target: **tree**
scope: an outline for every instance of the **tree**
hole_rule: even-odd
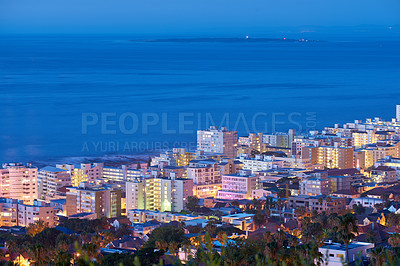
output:
[[[297,207],[294,211],[294,213],[295,213],[297,217],[301,217],[305,214],[306,214],[307,211],[305,206],[301,206]]]
[[[389,237],[388,242],[392,247],[400,247],[400,235],[399,233],[395,233],[393,234]]]
[[[54,255],[53,262],[54,260],[55,265],[64,266],[70,266],[71,264],[72,255],[68,253],[68,246],[65,242],[61,241],[57,246],[56,252]]]
[[[119,228],[116,230],[115,234],[115,238],[120,238],[126,235],[131,235],[132,233],[131,229],[130,229],[129,225],[125,224],[126,223],[121,223]]]
[[[113,241],[114,241],[115,237],[114,236],[111,232],[105,232],[102,234],[103,238],[102,247],[105,247]]]
[[[286,190],[284,189],[280,189],[279,191],[278,189],[277,196],[279,198],[286,198]]]
[[[167,251],[168,247],[168,243],[166,241],[162,240],[158,241],[156,241],[155,244],[155,246],[158,250],[166,252],[164,251]]]
[[[94,243],[84,243],[81,247],[81,248],[80,252],[82,256],[79,257],[82,259],[88,261],[92,261],[97,260],[100,254],[100,246],[99,246]]]
[[[338,221],[337,232],[338,237],[344,244],[346,248],[346,257],[347,265],[349,265],[349,258],[348,247],[351,241],[355,238],[355,234],[359,233],[358,232],[357,221],[353,215],[349,213],[338,217]]]
[[[266,222],[266,217],[264,213],[260,212],[256,213],[253,217],[253,221],[256,227],[259,228]]]
[[[372,265],[378,266],[382,266],[385,258],[384,257],[385,253],[383,249],[380,247],[376,247],[376,248],[371,250],[370,252],[370,256],[372,259],[373,264]]]
[[[217,221],[213,219],[212,219],[208,221],[206,226],[204,228],[205,232],[209,235],[213,237],[217,230]]]
[[[198,197],[194,196],[189,196],[187,199],[185,206],[187,210],[189,210],[191,212],[197,211],[200,207],[199,205],[199,201],[200,201]]]
[[[179,244],[173,241],[171,242],[170,242],[168,246],[168,250],[170,253],[175,255],[176,257],[178,254]]]
[[[379,204],[375,204],[374,206],[377,211],[382,211],[383,210],[385,206],[384,207],[384,203],[377,203]]]
[[[217,238],[218,242],[222,245],[225,245],[227,240],[227,234],[225,232],[221,231],[219,233],[218,231]]]
[[[231,205],[234,206],[239,207],[239,202],[236,200],[235,200],[231,202]]]
[[[141,165],[139,161],[137,164],[137,170],[140,170],[141,169]]]
[[[389,195],[387,194],[382,194],[381,197],[382,200],[385,204],[389,199]]]
[[[147,167],[148,169],[151,165],[152,159],[149,155],[147,163]]]
[[[368,242],[376,244],[375,241],[376,243],[376,235],[375,231],[367,231],[366,235],[366,239]]]
[[[39,220],[35,222],[28,225],[27,230],[27,234],[32,237],[33,237],[37,234],[38,234],[44,230],[48,227],[48,224],[46,223],[42,220]]]
[[[164,241],[169,244],[171,242],[175,242],[179,244],[183,243],[186,239],[184,236],[184,230],[182,226],[169,225],[165,225],[158,228],[154,229],[151,233],[149,238],[147,242],[145,243],[144,248],[148,248],[154,250],[156,247],[156,242],[159,241]]]
[[[353,204],[353,209],[356,214],[360,215],[364,213],[365,213],[365,207],[363,205],[359,204]]]
[[[264,210],[266,217],[270,217],[271,213],[271,210],[268,208]]]

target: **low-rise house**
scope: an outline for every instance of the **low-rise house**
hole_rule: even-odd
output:
[[[132,236],[123,236],[123,237],[117,240],[112,241],[111,243],[107,245],[107,248],[130,249],[128,250],[138,250],[145,242],[144,240],[138,237]]]
[[[177,221],[179,222],[191,220],[196,219],[202,219],[205,217],[202,215],[195,215],[185,214],[166,212],[153,211],[145,210],[139,210],[135,209],[131,210],[128,210],[127,215],[127,217],[131,223],[144,223],[148,221],[155,220],[162,222],[168,223],[173,221]]]
[[[96,213],[92,212],[87,212],[89,213],[79,213],[72,215],[71,215],[67,218],[72,219],[84,219],[93,220],[97,219],[97,217]]]
[[[344,261],[346,261],[346,248],[344,244],[334,243],[329,242],[319,248],[319,252],[323,254],[323,265],[332,266],[342,266]],[[365,242],[353,242],[349,244],[348,249],[349,260],[350,264],[355,262],[360,258],[367,257],[369,251],[374,248],[374,244]],[[324,255],[327,254],[327,256]]]
[[[222,216],[222,222],[228,223],[233,225],[241,230],[246,230],[251,226],[253,219],[254,214],[240,213],[238,214],[229,215],[225,216]]]
[[[141,223],[133,224],[133,231],[134,235],[143,235],[147,234],[151,232],[162,225],[162,223],[155,220],[154,220],[143,223]]]
[[[331,195],[336,197],[347,198],[357,198],[361,197],[361,194],[352,190],[339,190],[337,191],[332,193]]]
[[[318,212],[323,212],[321,211],[339,213],[346,209],[346,198],[331,197],[320,195],[322,196],[314,196],[301,195],[297,196],[289,196],[289,208],[294,209],[301,207],[305,207],[309,212],[314,210]]]
[[[379,166],[377,167],[372,169],[370,173],[370,177],[372,181],[377,183],[388,182],[395,182],[397,178],[396,170],[390,167],[386,166]]]
[[[364,207],[368,207],[373,208],[376,204],[380,204],[383,203],[383,200],[378,198],[362,197],[358,198],[353,198],[349,205],[351,209],[353,205],[361,205]]]

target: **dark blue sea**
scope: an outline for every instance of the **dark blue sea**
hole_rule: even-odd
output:
[[[151,153],[175,146],[195,149],[196,129],[212,125],[226,125],[238,131],[240,136],[256,131],[264,132],[283,131],[294,128],[301,132],[311,129],[321,130],[324,126],[377,116],[388,120],[395,116],[395,104],[400,104],[400,41],[374,38],[352,39],[325,38],[315,40],[281,39],[247,39],[242,36],[227,39],[203,38],[192,39],[140,36],[32,36],[0,36],[0,162],[55,160],[67,157],[88,157],[92,156]]]

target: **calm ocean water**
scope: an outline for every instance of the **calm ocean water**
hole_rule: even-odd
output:
[[[211,117],[218,126],[226,117],[230,127],[238,130],[240,136],[255,130],[270,132],[276,130],[322,128],[329,125],[377,116],[389,119],[395,115],[395,104],[400,104],[400,41],[369,39],[347,41],[327,40],[319,42],[266,41],[262,42],[222,42],[214,41],[192,42],[179,41],[164,42],[130,41],[143,39],[129,36],[98,36],[94,37],[60,36],[56,37],[36,36],[1,36],[0,41],[0,162],[42,160],[71,156],[91,156],[107,154],[133,154],[171,146],[193,145],[196,139],[195,129],[204,128]],[[99,117],[99,122],[87,128],[87,135],[82,130],[82,114]],[[112,122],[105,127],[116,132],[105,132],[101,117],[103,113],[110,113],[107,119]],[[146,115],[152,119],[159,119],[145,131],[143,123]],[[179,113],[187,123],[184,128],[188,132],[182,132],[182,124],[179,120]],[[123,129],[131,129],[135,124],[138,130],[128,133]],[[120,122],[124,115],[126,119],[122,129]],[[137,124],[131,120],[132,116],[138,117]]]

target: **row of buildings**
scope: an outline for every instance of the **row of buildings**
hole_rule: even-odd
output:
[[[269,196],[287,198],[287,208],[298,206],[290,203],[288,197],[303,196],[309,197],[313,207],[312,197],[342,195],[365,192],[382,184],[395,182],[399,179],[400,161],[400,124],[397,119],[387,122],[379,118],[375,118],[326,128],[320,132],[314,130],[298,136],[295,130],[274,134],[252,133],[248,136],[238,138],[236,131],[230,131],[226,128],[211,127],[197,132],[197,151],[189,151],[179,147],[162,153],[146,163],[136,162],[118,167],[109,167],[102,163],[64,164],[43,167],[39,169],[31,165],[13,164],[4,164],[0,172],[0,197],[16,200],[27,206],[39,201],[47,204],[57,200],[65,201],[65,205],[57,207],[60,214],[70,217],[84,217],[86,213],[92,217],[117,217],[126,214],[128,210],[139,209],[178,212],[183,210],[189,197],[195,196],[201,199],[214,198],[229,200],[240,200],[258,198]]]

